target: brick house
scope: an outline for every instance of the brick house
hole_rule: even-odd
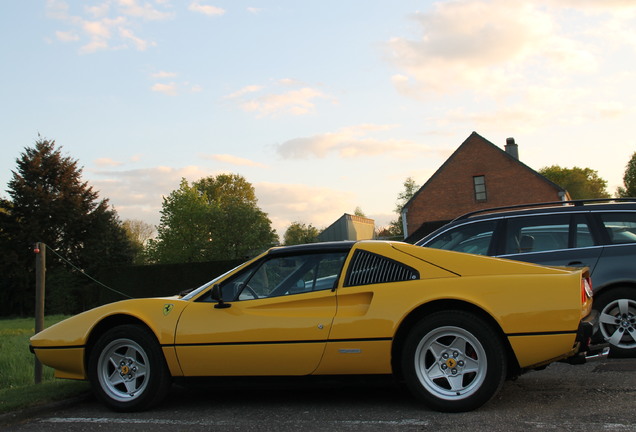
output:
[[[402,218],[406,241],[416,241],[436,228],[465,213],[486,208],[540,202],[561,201],[570,199],[568,192],[529,167],[519,161],[518,147],[513,138],[508,138],[504,151],[473,131],[472,133],[402,208]]]

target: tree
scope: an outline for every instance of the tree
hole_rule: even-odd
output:
[[[284,245],[294,245],[299,244],[314,243],[318,241],[318,236],[320,233],[318,229],[310,224],[306,225],[305,223],[297,222],[293,222],[286,231],[284,235]]]
[[[201,194],[194,186],[190,186],[187,180],[182,178],[179,189],[171,192],[168,197],[164,197],[162,206],[160,224],[157,228],[158,233],[156,239],[148,239],[148,255],[152,261],[160,263],[180,263],[205,261],[211,258],[211,227],[216,208],[209,203],[205,194]]]
[[[267,215],[259,208],[254,187],[242,176],[238,174],[221,174],[215,177],[206,177],[192,184],[201,195],[206,197],[208,204],[218,207],[218,211],[210,228],[214,245],[213,259],[230,259],[245,258],[265,250],[278,242],[278,236],[271,226],[271,222]]]
[[[236,203],[241,203],[253,206],[257,206],[257,200],[253,186],[243,177],[237,174],[221,174],[215,177],[210,176],[199,180],[192,185],[202,194],[205,193],[209,201],[217,204],[222,207]]]
[[[590,168],[581,168],[577,167],[569,168],[563,168],[557,165],[541,168],[538,172],[545,177],[554,183],[567,190],[573,199],[584,199],[609,198],[610,196],[606,189],[607,185],[607,181],[599,177],[597,171]]]
[[[395,220],[390,222],[390,224],[386,231],[389,236],[398,237],[404,237],[403,223],[402,218],[402,210],[404,206],[415,194],[419,190],[420,186],[417,185],[412,177],[407,177],[403,184],[404,190],[398,194],[398,198],[394,212],[398,214],[398,218]]]
[[[151,225],[141,220],[135,219],[126,219],[122,224],[122,226],[126,232],[127,236],[134,242],[143,245],[150,239],[151,239],[156,229]]]
[[[625,172],[623,177],[624,187],[618,187],[617,192],[617,197],[623,198],[632,197],[636,197],[636,152],[634,152],[631,157],[631,158],[626,167]]]
[[[364,213],[362,209],[359,206],[355,208],[354,215],[357,216],[367,218],[366,214]]]
[[[129,240],[133,246],[135,264],[143,264],[146,260],[144,252],[147,243],[152,237],[156,229],[151,225],[141,220],[135,219],[128,219],[123,222],[122,226]]]
[[[132,258],[132,247],[126,236],[116,212],[109,207],[108,200],[99,198],[98,193],[81,179],[82,169],[78,167],[76,160],[62,154],[53,141],[39,138],[33,147],[27,147],[17,160],[17,168],[8,184],[10,200],[4,200],[0,219],[2,236],[1,245],[4,255],[1,265],[4,276],[0,282],[0,294],[6,302],[2,312],[23,315],[33,313],[33,245],[37,242],[43,242],[71,263],[89,274],[94,274],[100,268],[130,263]],[[56,281],[56,272],[70,272],[57,260],[50,258],[47,262],[47,302],[56,301],[63,310],[47,310],[52,313],[60,312],[73,313],[80,311],[89,293],[84,282],[68,283],[68,276],[59,286],[48,281]]]
[[[238,174],[223,174],[216,177],[208,177],[190,184],[183,178],[180,187],[164,199],[160,224],[157,229],[158,233],[157,238],[149,241],[148,253],[152,260],[163,263],[192,262],[245,258],[272,246],[278,239],[266,214],[259,209],[253,186]]]

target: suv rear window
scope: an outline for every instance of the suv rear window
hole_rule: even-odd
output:
[[[636,213],[607,213],[601,214],[601,219],[610,237],[610,239],[613,244],[636,243]]]
[[[515,254],[533,252],[538,252],[590,246],[594,244],[589,228],[582,215],[575,215],[575,225],[571,225],[572,221],[571,215],[566,214],[518,217],[508,219],[505,254]]]

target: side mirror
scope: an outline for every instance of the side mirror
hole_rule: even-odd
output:
[[[222,296],[222,290],[220,285],[216,284],[212,286],[211,293],[211,298],[217,302],[214,306],[214,308],[219,308],[219,309],[232,307],[231,306],[231,304],[225,303]]]

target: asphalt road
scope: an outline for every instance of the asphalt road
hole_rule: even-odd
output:
[[[91,397],[57,409],[46,409],[1,428],[6,431],[140,431],[278,431],[456,431],[636,431],[636,359],[605,359],[579,366],[555,364],[542,371],[531,372],[514,381],[508,381],[496,398],[480,409],[469,413],[448,414],[431,411],[414,400],[406,390],[386,379],[323,380],[236,382],[190,383],[185,386],[175,386],[166,402],[149,412],[124,414],[111,412]]]

